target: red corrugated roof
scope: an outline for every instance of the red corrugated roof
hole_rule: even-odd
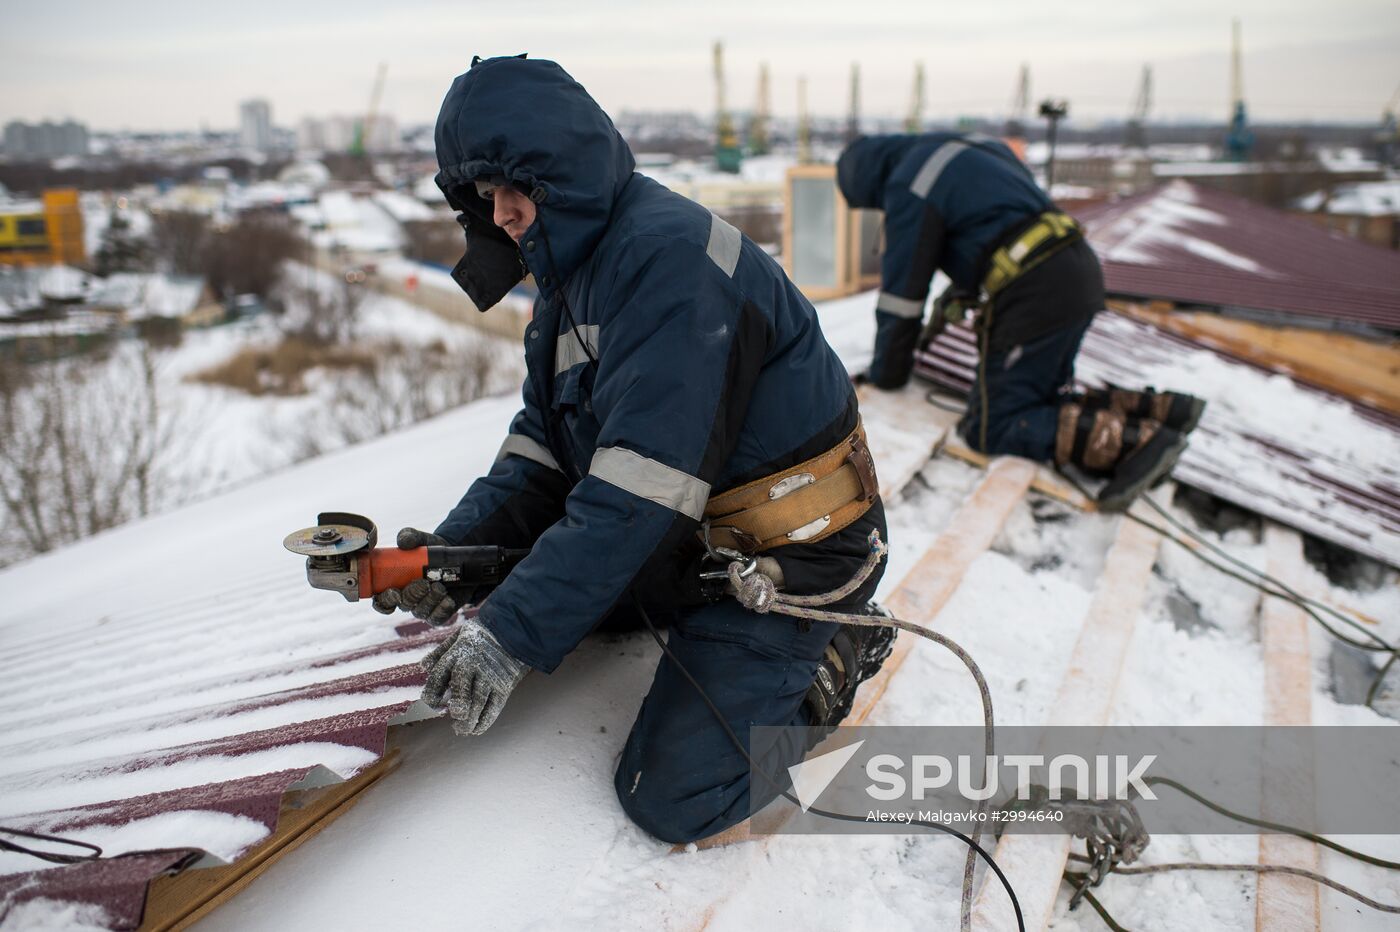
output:
[[[0,873],[0,918],[28,901],[40,898],[93,904],[103,909],[102,923],[116,929],[133,928],[141,921],[149,881],[179,865],[231,861],[275,830],[285,792],[349,778],[384,755],[388,724],[425,715],[421,703],[411,710],[425,677],[416,661],[446,632],[415,624],[393,629],[381,621],[373,644],[336,650],[346,634],[321,622],[296,625],[279,612],[266,619],[243,619],[236,627],[239,657],[210,664],[207,675],[201,652],[227,653],[229,647],[207,629],[180,635],[187,618],[157,610],[117,616],[75,642],[68,630],[38,631],[27,642],[10,637],[0,674],[0,825],[105,844],[112,833],[161,823],[167,838],[171,819],[215,821],[214,831],[174,830],[193,844],[242,824],[233,847],[213,856],[196,847],[138,851],[92,862]],[[293,570],[273,587],[299,603],[312,593]],[[294,644],[304,656],[287,661]],[[314,651],[318,636],[328,649]]]
[[[1157,388],[1204,392],[1203,386],[1168,382],[1163,374],[1171,371],[1216,373],[1241,396],[1250,393],[1278,415],[1268,421],[1242,414],[1229,400],[1211,404],[1172,476],[1177,480],[1290,526],[1392,565],[1400,567],[1400,455],[1387,460],[1385,451],[1400,449],[1400,419],[1336,395],[1296,383],[1270,381],[1278,376],[1205,346],[1109,311],[1098,315],[1081,348],[1076,367],[1077,380],[1088,385],[1116,384],[1138,388],[1147,379],[1158,379]],[[968,327],[950,327],[918,360],[920,373],[963,395],[970,388],[977,360],[974,336]],[[1326,429],[1346,429],[1354,446],[1373,451],[1378,462],[1357,463]],[[1312,415],[1327,419],[1353,418],[1345,425],[1315,423],[1292,400],[1305,399]]]
[[[1114,296],[1166,300],[1182,304],[1290,315],[1315,320],[1400,332],[1400,254],[1329,232],[1305,220],[1220,191],[1175,181],[1151,192],[1117,202],[1088,207],[1077,213],[1102,261],[1109,293]]]

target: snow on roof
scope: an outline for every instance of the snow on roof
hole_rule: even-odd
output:
[[[1331,191],[1317,191],[1300,198],[1295,205],[1298,209],[1311,212],[1324,211],[1329,214],[1361,216],[1400,216],[1400,180],[1386,180],[1344,184]]]
[[[376,191],[373,196],[374,202],[394,219],[401,223],[405,222],[431,220],[436,216],[435,212],[420,201],[414,198],[396,191]]]
[[[1085,384],[1145,385],[1188,391],[1210,401],[1203,418],[1173,475],[1179,482],[1197,487],[1243,508],[1400,568],[1400,420],[1318,389],[1305,386],[1151,326],[1110,312],[1098,314],[1076,361],[1076,377]],[[932,352],[920,355],[920,367],[941,383],[965,393],[971,384],[976,362],[975,338],[967,327],[952,327],[940,337]]]
[[[1111,295],[1170,301],[1186,305],[1249,310],[1400,331],[1400,258],[1396,253],[1320,229],[1308,221],[1227,193],[1177,180],[1143,195],[1085,208],[1077,213],[1103,263],[1107,289]]]
[[[302,160],[290,164],[279,173],[278,178],[279,182],[314,188],[322,187],[329,183],[332,177],[330,171],[322,162],[315,160]]]
[[[92,304],[101,307],[124,309],[130,319],[156,316],[167,317],[182,317],[197,308],[204,292],[205,282],[201,276],[169,276],[157,273],[116,273],[97,282],[89,299]]]
[[[318,201],[326,228],[332,241],[349,249],[364,252],[381,252],[398,250],[402,242],[402,234],[398,221],[370,198],[358,196],[346,191],[330,191],[322,194]]]
[[[351,508],[377,518],[389,537],[398,525],[431,526],[471,477],[487,471],[519,402],[513,396],[485,399],[400,432],[302,464],[196,504],[128,524],[0,572],[0,823],[90,839],[119,857],[90,864],[40,866],[17,853],[0,854],[0,909],[12,910],[8,921],[31,925],[84,902],[83,922],[134,928],[151,878],[191,857],[234,859],[274,830],[282,794],[290,787],[359,773],[383,753],[389,723],[412,716],[423,674],[415,662],[442,633],[404,625],[306,585],[301,560],[282,550],[281,539],[325,510]],[[753,869],[768,878],[860,865],[859,876],[898,871],[910,849],[881,839],[793,842],[752,863],[742,845],[680,861],[628,824],[613,798],[610,761],[652,673],[656,650],[642,638],[592,640],[554,676],[529,678],[490,734],[466,742],[437,727],[408,731],[407,763],[391,785],[312,842],[318,854],[292,883],[260,883],[210,918],[211,928],[430,924],[468,890],[476,916],[558,917],[560,910],[626,903],[624,924],[646,924],[659,896],[673,919]],[[1013,557],[989,552],[939,622],[985,664],[1004,717],[1029,722],[1052,696],[1097,569],[1076,564],[1079,546],[1056,546],[1055,570],[1020,569]],[[1200,432],[1214,434],[1233,390],[1273,436],[1285,418],[1326,431],[1356,473],[1400,460],[1392,443],[1353,419],[1327,425],[1340,413],[1286,382],[1201,359],[1173,369],[1160,345],[1109,326],[1108,343],[1086,342],[1087,365],[1111,374],[1103,353],[1145,363],[1154,377],[1196,375],[1213,403]],[[1138,636],[1146,674],[1125,677],[1130,698],[1160,716],[1164,680],[1185,694],[1188,709],[1258,721],[1257,647],[1247,619],[1225,636],[1193,640],[1166,623]],[[926,471],[931,487],[913,509],[891,509],[895,548],[885,585],[897,583],[978,474],[938,459]],[[946,656],[921,649],[882,705],[897,720],[911,709],[975,717],[975,690],[949,694]],[[882,921],[955,914],[962,852],[954,845],[928,845],[915,907],[861,899],[851,922],[876,908]],[[866,294],[823,310],[823,327],[840,345],[868,342],[875,296]],[[720,925],[752,927],[750,913],[792,894],[765,882]],[[1036,622],[1016,638],[988,621],[1033,611]],[[1007,533],[1014,545],[1041,532],[1030,516]],[[1081,526],[1100,536],[1113,529],[1107,516],[1084,515]],[[404,450],[435,450],[442,454],[404,460]],[[1253,914],[1229,882],[1231,902]],[[1140,343],[1152,351],[1146,358],[1128,355]],[[557,823],[539,814],[566,811]]]
[[[38,288],[41,295],[46,298],[61,300],[81,299],[88,293],[96,279],[78,269],[65,265],[54,265],[46,268],[39,275]]]
[[[397,634],[392,619],[307,586],[302,561],[280,546],[286,533],[314,522],[317,511],[356,507],[391,524],[430,523],[443,506],[443,489],[458,489],[464,471],[485,474],[518,404],[517,397],[484,400],[399,433],[322,458],[186,508],[133,523],[0,572],[0,824],[95,839],[109,854],[156,849],[208,852],[218,860],[233,859],[274,830],[282,793],[304,781],[350,778],[383,754],[386,730],[418,697],[423,675],[416,662],[441,632]],[[0,853],[0,907],[39,896],[99,903],[119,926],[139,922],[146,882],[168,864],[136,858],[102,862],[114,876],[95,893],[84,884],[85,866],[40,866],[22,854]],[[395,482],[401,445],[457,452],[414,467],[414,482]],[[51,690],[60,670],[83,672],[83,688]],[[230,584],[227,568],[237,566],[240,579]],[[147,573],[131,572],[133,554]]]

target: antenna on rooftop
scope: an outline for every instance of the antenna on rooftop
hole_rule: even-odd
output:
[[[860,77],[859,64],[854,62],[851,66],[850,89],[850,103],[845,138],[848,143],[855,140],[860,134]]]
[[[1126,126],[1125,143],[1129,148],[1146,149],[1145,125],[1152,103],[1152,70],[1150,64],[1144,64],[1138,91],[1130,118]]]
[[[765,62],[760,64],[756,105],[749,123],[747,143],[751,155],[762,155],[770,152],[770,143],[768,133],[768,123],[770,115],[769,80],[769,66]]]
[[[1024,138],[1026,134],[1026,125],[1030,103],[1030,84],[1029,65],[1023,63],[1020,68],[1016,92],[1013,97],[1009,116],[1004,128],[1004,137],[1015,139]]]
[[[923,62],[916,62],[910,108],[904,127],[905,133],[922,133],[923,116],[925,105],[925,74]]]
[[[1226,147],[1227,157],[1233,161],[1244,161],[1248,158],[1253,147],[1254,137],[1248,126],[1246,107],[1243,88],[1241,38],[1241,30],[1239,18],[1232,21],[1231,88],[1231,117],[1226,139]]]
[[[807,106],[807,81],[805,76],[799,76],[797,93],[798,97],[798,125],[797,130],[798,158],[799,164],[806,164],[812,162],[811,149],[811,131],[810,118]]]
[[[716,40],[713,46],[713,64],[716,87],[716,163],[720,171],[738,174],[742,158],[737,134],[731,117],[727,110],[726,101],[722,42]]]

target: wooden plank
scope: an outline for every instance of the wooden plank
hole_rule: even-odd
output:
[[[1037,466],[1031,485],[1031,489],[1082,511],[1097,511],[1097,503],[1085,496],[1064,478],[1047,465],[1042,464]],[[985,469],[991,458],[970,448],[954,431],[950,431],[942,450],[945,454],[977,467]]]
[[[952,596],[972,562],[989,548],[1015,505],[1025,496],[1034,472],[1034,464],[1023,459],[1007,458],[996,460],[980,483],[952,518],[948,526],[883,604],[897,617],[920,624],[930,624]],[[877,674],[861,686],[846,725],[859,725],[866,721],[920,637],[900,631],[891,654]],[[779,805],[762,812],[757,827],[749,819],[698,843],[699,848],[710,848],[758,838],[766,842],[792,813],[792,807]]]
[[[1073,652],[1045,725],[1089,726],[1106,724],[1161,539],[1157,533],[1133,521],[1122,518]],[[1072,842],[1069,835],[1004,834],[993,855],[1018,895],[1027,929],[1045,929],[1049,924]],[[1000,883],[984,881],[973,907],[973,927],[978,930],[1016,930],[1014,911]]]
[[[1312,724],[1312,665],[1307,615],[1299,607],[1282,599],[1266,596],[1260,607],[1260,636],[1265,669],[1264,696],[1266,726],[1295,726]],[[1320,926],[1320,887],[1306,878],[1266,873],[1257,878],[1256,929],[1262,932],[1317,932]],[[1313,807],[1309,774],[1277,774],[1264,772],[1262,810],[1265,820],[1296,823],[1300,807]],[[1269,574],[1276,578],[1295,581],[1303,577],[1304,561],[1301,538],[1297,531],[1269,522],[1264,531]],[[1316,843],[1289,835],[1263,834],[1259,836],[1259,863],[1318,870],[1319,852]]]
[[[1369,340],[1346,334],[1294,327],[1280,327],[1226,317],[1213,313],[1188,312],[1115,301],[1109,305],[1123,314],[1264,367],[1363,402],[1392,414],[1400,414],[1400,340]]]
[[[958,415],[927,403],[925,386],[911,384],[898,391],[888,392],[865,385],[857,390],[862,419],[880,483],[881,495],[887,504],[892,503],[939,449],[953,436]]]
[[[174,876],[157,878],[149,887],[141,931],[146,932],[168,932],[187,928],[233,897],[276,862],[322,830],[356,803],[367,789],[396,769],[399,763],[398,750],[391,750],[385,757],[350,780],[330,786],[290,793],[283,800],[275,832],[251,851],[232,864],[188,871]]]

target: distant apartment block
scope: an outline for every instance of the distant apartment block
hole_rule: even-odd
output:
[[[299,123],[297,130],[297,145],[300,150],[319,152],[348,152],[353,150],[366,118],[339,115],[320,118],[306,117]],[[402,148],[398,126],[393,117],[386,114],[376,116],[363,143],[365,150],[372,153],[393,152]]]
[[[85,125],[70,120],[60,123],[46,121],[35,125],[14,120],[6,125],[4,133],[4,154],[12,160],[27,160],[48,159],[72,156],[84,156],[88,154],[88,130]]]
[[[252,99],[240,103],[240,143],[242,147],[259,151],[268,151],[274,147],[270,102],[264,99]]]

